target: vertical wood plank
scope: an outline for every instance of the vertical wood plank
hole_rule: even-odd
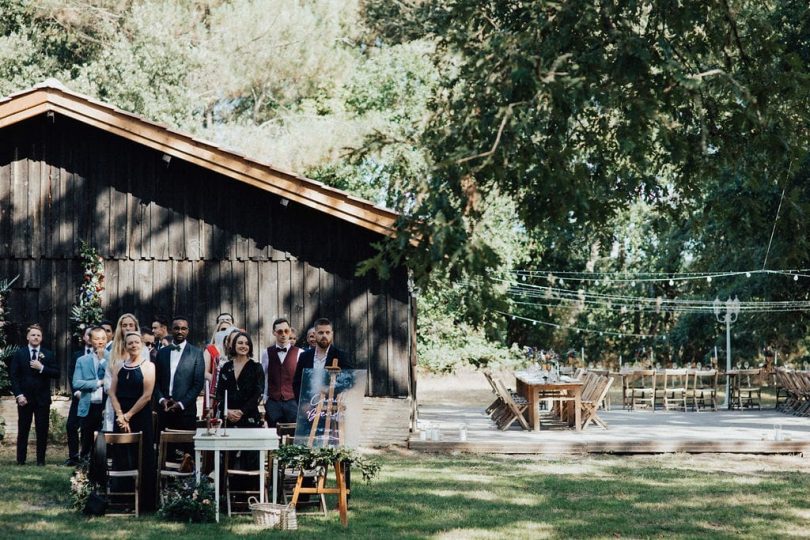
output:
[[[111,161],[108,167],[109,173],[108,180],[109,184],[111,207],[110,205],[111,232],[110,236],[111,242],[111,254],[114,258],[123,259],[128,256],[127,250],[129,242],[130,226],[128,196],[130,189],[128,181],[127,158],[122,141],[117,139],[110,139],[110,153],[106,158]]]
[[[13,215],[12,176],[12,169],[13,165],[11,149],[4,140],[0,146],[0,257],[6,257],[11,255],[11,247]]]
[[[319,269],[307,263],[304,263],[304,285],[305,289],[304,304],[304,313],[301,325],[309,327],[322,313],[320,305],[321,298]]]
[[[251,335],[254,342],[255,351],[259,351],[261,344],[265,342],[264,327],[262,315],[260,308],[260,300],[259,277],[257,261],[247,260],[244,263],[245,300],[247,323],[248,327],[251,328]],[[257,354],[256,358],[260,358]]]
[[[14,257],[19,258],[23,258],[27,256],[27,243],[30,242],[30,220],[28,214],[28,191],[27,187],[28,167],[28,160],[21,156],[20,148],[18,146],[12,170],[12,201],[13,211],[12,252]]]
[[[39,258],[41,251],[42,239],[43,215],[44,209],[41,197],[42,149],[42,145],[39,141],[33,145],[31,158],[28,161],[28,216],[30,227],[30,236],[27,254],[29,257]]]
[[[88,169],[90,188],[93,194],[93,200],[95,204],[94,221],[92,225],[94,244],[100,255],[106,259],[112,258],[110,248],[110,229],[112,225],[110,214],[111,199],[110,194],[111,188],[109,182],[109,161],[105,159],[97,161],[90,160],[90,165]],[[107,145],[102,143],[97,137],[93,137],[92,144],[97,145],[102,157],[107,150]]]
[[[387,325],[387,312],[386,299],[378,288],[373,286],[368,292],[370,335],[370,345],[369,372],[372,379],[371,394],[377,396],[383,396],[388,395],[389,387],[388,352]]]
[[[159,313],[170,317],[173,313],[174,307],[173,303],[172,282],[172,265],[171,261],[163,260],[153,260],[153,302],[155,314]]]
[[[218,264],[219,268],[220,303],[220,312],[228,312],[236,316],[234,302],[233,283],[234,283],[231,265],[231,261],[227,260],[220,260]],[[244,322],[242,319],[234,323],[240,327]]]

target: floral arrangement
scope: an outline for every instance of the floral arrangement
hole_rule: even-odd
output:
[[[80,252],[82,260],[83,274],[82,282],[79,288],[77,302],[72,308],[70,317],[74,324],[73,336],[81,340],[86,327],[98,324],[103,318],[101,299],[101,293],[104,289],[104,270],[103,259],[93,247],[82,240]]]
[[[89,480],[87,464],[76,469],[71,478],[71,508],[80,513],[84,512],[90,494],[95,491],[101,491],[101,487]]]
[[[170,483],[163,491],[164,502],[158,513],[160,517],[173,521],[201,523],[211,522],[215,521],[214,490],[210,482],[204,481],[198,485],[193,476]]]
[[[354,450],[346,448],[340,448],[324,447],[316,448],[300,445],[284,445],[277,450],[277,457],[280,462],[300,471],[318,469],[324,471],[336,461],[350,464],[353,471],[359,471],[365,482],[369,482],[379,473],[380,467],[379,463],[357,454]]]
[[[6,302],[6,296],[11,286],[18,277],[8,280],[4,280],[0,281],[0,393],[6,393],[10,386],[10,381],[8,377],[7,360],[13,355],[17,348],[16,346],[7,344],[4,328],[6,324],[6,318],[8,314],[8,310]]]

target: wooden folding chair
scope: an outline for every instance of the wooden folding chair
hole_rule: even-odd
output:
[[[732,408],[738,409],[749,408],[754,408],[761,409],[761,389],[759,377],[761,370],[758,368],[754,369],[746,369],[738,370],[733,380],[731,391],[731,402]]]
[[[663,382],[661,388],[656,388],[656,398],[660,393],[662,408],[665,410],[670,410],[670,402],[677,402],[686,412],[687,404],[687,393],[689,378],[689,370],[685,369],[664,369],[662,377]]]
[[[612,378],[608,376],[600,376],[597,384],[587,400],[582,399],[582,412],[581,416],[582,420],[581,429],[586,429],[591,422],[600,426],[604,429],[607,429],[607,424],[599,417],[598,412],[599,408],[603,406],[606,397],[613,382]]]
[[[181,464],[168,452],[170,444],[193,444],[194,431],[176,431],[168,430],[161,432],[159,441],[158,462],[158,481],[157,485],[159,501],[162,506],[163,502],[163,495],[164,489],[172,479],[185,478],[192,477],[195,473],[193,470],[189,472],[181,472]],[[195,464],[195,466],[200,466],[200,464]]]
[[[697,412],[707,407],[707,402],[709,403],[713,411],[717,411],[718,370],[713,369],[711,370],[693,370],[691,375],[692,385],[687,392],[687,399],[691,398],[694,409]]]
[[[631,409],[636,410],[638,401],[649,405],[653,413],[655,409],[656,371],[652,369],[649,370],[636,370],[634,373],[634,378],[630,385],[631,398]]]
[[[139,517],[139,493],[142,463],[142,432],[133,433],[103,433],[107,447],[108,477],[106,492],[110,507],[116,506],[122,509],[126,508],[125,504],[114,500],[123,497],[133,496],[134,501],[134,516]],[[115,461],[118,455],[123,457],[126,445],[136,445],[137,453],[135,460],[136,468],[132,469],[117,470]],[[113,491],[111,485],[115,479],[126,479],[131,478],[134,486],[133,491]],[[123,512],[113,513],[108,510],[106,515],[133,515],[132,513]]]
[[[494,401],[484,410],[489,415],[503,406],[503,401],[500,395],[489,370],[483,370],[482,372],[484,376],[491,388],[496,397]]]
[[[515,420],[518,420],[523,429],[527,430],[531,429],[524,415],[528,407],[528,402],[524,399],[512,396],[512,395],[505,386],[499,379],[493,379],[500,395],[504,402],[504,412],[496,422],[500,430],[506,430],[513,424]]]

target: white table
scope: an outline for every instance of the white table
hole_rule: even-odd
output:
[[[199,484],[201,473],[201,451],[211,451],[215,453],[214,462],[216,522],[219,522],[219,497],[220,491],[219,475],[220,452],[225,451],[259,451],[260,459],[260,470],[264,470],[268,451],[278,450],[279,444],[277,433],[274,428],[227,428],[227,437],[221,435],[207,436],[205,428],[198,428],[194,437],[196,472],[196,479]],[[272,500],[275,501],[277,493],[278,461],[273,461]],[[265,475],[259,475],[260,486],[260,501],[265,503]]]

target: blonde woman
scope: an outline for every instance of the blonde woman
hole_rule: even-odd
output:
[[[142,338],[139,332],[129,332],[124,335],[126,356],[112,372],[112,382],[108,401],[112,404],[116,420],[113,431],[120,433],[140,432],[142,437],[140,502],[144,512],[154,510],[155,484],[154,441],[152,425],[151,399],[155,383],[155,365],[141,354],[144,349]],[[138,458],[135,446],[129,448],[119,449],[113,456],[113,470],[126,470],[135,468]]]
[[[105,354],[107,361],[107,367],[105,372],[104,385],[105,393],[109,394],[112,380],[112,373],[115,373],[121,365],[129,356],[126,349],[126,343],[125,336],[129,333],[133,333],[138,332],[140,327],[137,319],[133,313],[125,313],[119,317],[113,334],[112,343],[109,349]],[[103,430],[109,432],[113,431],[115,417],[111,401],[107,400],[104,415]],[[149,354],[147,349],[143,347],[140,353],[145,360],[149,360]]]

